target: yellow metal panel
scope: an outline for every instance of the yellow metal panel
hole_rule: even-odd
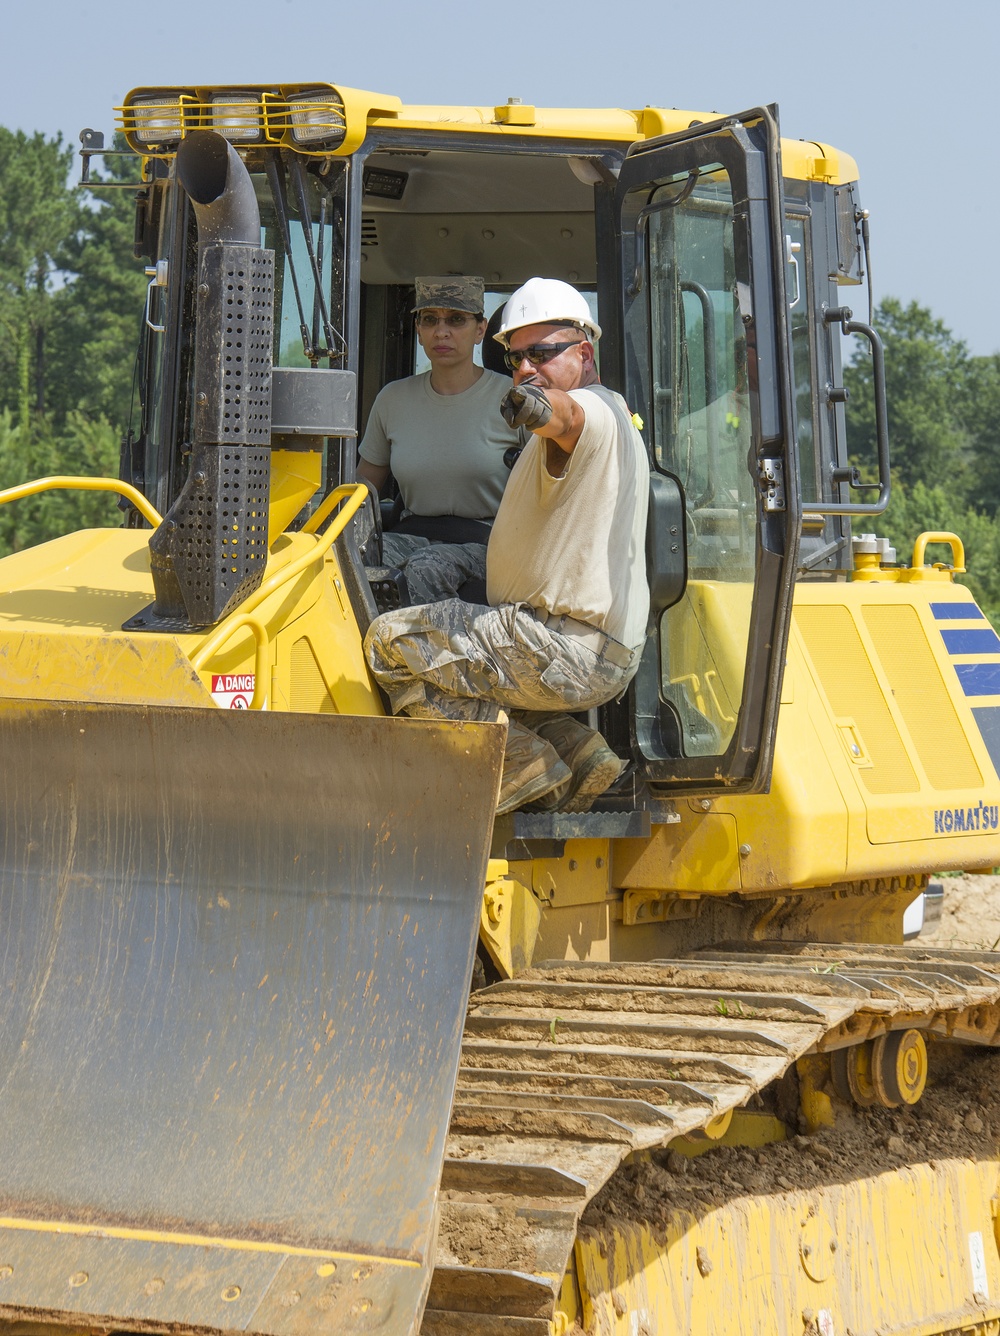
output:
[[[863,606],[863,614],[882,664],[891,680],[896,705],[903,714],[929,782],[937,789],[979,788],[983,780],[917,613],[912,606],[871,603]]]
[[[784,176],[802,180],[822,180],[834,186],[858,180],[858,169],[856,161],[849,155],[826,144],[815,141],[791,140],[783,138],[781,142],[782,160],[782,171]]]
[[[873,767],[860,772],[862,781],[872,793],[911,793],[919,790],[919,783],[850,611],[846,606],[806,607],[796,604],[795,620],[803,636],[817,674],[835,715],[855,718]]]
[[[361,144],[366,136],[369,123],[379,120],[392,123],[402,114],[402,102],[396,95],[387,95],[349,88],[338,85],[336,90],[343,103],[347,128],[344,140],[337,148],[338,155],[346,155],[354,152]]]
[[[741,889],[740,863],[736,819],[728,813],[712,811],[698,814],[681,808],[681,823],[654,827],[650,840],[619,840],[614,845],[613,882],[616,887],[657,888],[703,893],[726,893]]]
[[[891,1332],[896,1336],[926,1336],[995,1321],[1000,1311],[1000,1263],[995,1240],[992,1202],[997,1190],[997,1163],[940,1160],[858,1181],[777,1195],[738,1197],[718,1209],[707,1206],[699,1215],[677,1211],[654,1228],[616,1223],[583,1230],[576,1246],[576,1262],[587,1329],[602,1336],[633,1336],[637,1332],[683,1332],[687,1336],[803,1336],[803,1332]],[[933,1222],[934,1248],[928,1253],[928,1222]]]
[[[271,456],[270,496],[268,542],[270,546],[279,535],[285,531],[318,489],[321,483],[323,459],[321,451],[305,450],[295,451],[272,449]]]
[[[572,905],[565,908],[552,906],[544,910],[534,951],[534,960],[589,960],[608,961],[611,957],[611,937],[609,903]]]
[[[535,893],[541,898],[559,906],[588,903],[603,902],[608,895],[610,887],[608,845],[606,840],[592,839],[567,841],[565,854],[560,858],[541,858],[533,860],[530,865],[514,864],[513,872],[520,867],[525,881],[529,881]]]
[[[995,865],[1000,859],[1000,832],[991,829],[992,811],[1000,806],[1000,784],[971,708],[1000,704],[1000,699],[965,697],[941,635],[941,627],[987,628],[968,591],[955,585],[843,583],[797,585],[770,791],[758,796],[716,796],[704,821],[733,820],[733,874],[714,881],[719,864],[690,872],[690,836],[695,813],[682,803],[680,824],[658,829],[650,843],[622,841],[615,846],[615,886],[653,891],[732,889],[761,893],[924,874],[939,868]],[[946,597],[969,610],[967,619],[936,619],[931,605]],[[843,906],[842,930],[872,932],[873,924],[856,922],[856,897]],[[963,830],[953,830],[961,810]]]
[[[8,556],[0,566],[0,637],[12,632],[58,627],[61,634],[118,633],[122,623],[152,600],[153,588],[148,559],[149,531],[116,529],[82,530]]]
[[[801,626],[804,618],[822,621],[836,603],[853,626],[850,637],[868,667],[853,679],[853,693],[845,684],[837,697],[836,671],[844,666],[840,646],[817,639],[809,646],[812,672],[828,700],[832,691],[844,712],[851,711],[874,767],[853,767],[850,783],[856,785],[866,807],[867,840],[853,844],[850,860],[851,870],[927,872],[936,868],[994,865],[1000,856],[1000,832],[992,828],[989,817],[1000,802],[1000,783],[971,706],[990,703],[979,697],[966,697],[941,632],[962,624],[962,618],[935,618],[933,606],[947,600],[958,611],[967,606],[971,625],[989,631],[969,592],[957,586],[898,582],[800,586],[796,593],[796,622]],[[917,788],[893,788],[872,782],[880,760],[866,719],[870,712],[890,717],[917,779]],[[946,754],[955,734],[948,721],[952,715],[964,740],[955,759],[954,780],[968,780],[943,788],[951,762]],[[923,756],[935,756],[933,777],[924,769]],[[904,644],[894,642],[893,633],[908,635]]]
[[[495,137],[511,133],[566,140],[603,141],[629,143],[684,131],[694,122],[705,123],[719,119],[719,113],[647,106],[638,111],[615,108],[537,108],[520,103],[498,106],[403,104],[399,97],[324,83],[275,84],[155,86],[132,89],[117,110],[130,143],[141,154],[151,151],[135,137],[138,124],[133,98],[156,96],[176,103],[176,122],[165,138],[175,139],[213,118],[213,97],[231,92],[241,96],[223,110],[236,141],[258,142],[261,122],[265,138],[312,156],[349,156],[364,142],[370,128],[470,131]],[[851,157],[822,142],[781,139],[783,174],[794,179],[839,184],[857,179],[857,165]],[[328,143],[298,144],[288,127],[289,97],[315,88],[319,101],[328,100],[331,134]],[[246,94],[257,94],[257,105],[242,105]],[[174,150],[169,147],[150,156],[172,157]]]
[[[503,975],[509,978],[531,965],[542,914],[541,906],[530,890],[518,881],[505,876],[494,879],[488,873],[481,912],[480,939],[494,963]]]
[[[122,632],[122,623],[153,602],[154,592],[149,568],[148,531],[103,529],[80,531],[7,557],[0,566],[0,654],[7,697],[212,706],[211,685],[214,674],[242,674],[255,672],[255,639],[247,627],[238,628],[196,672],[190,661],[213,632],[169,635]],[[330,710],[363,715],[382,714],[381,702],[370,681],[361,639],[334,554],[329,553],[263,598],[254,613],[269,638],[264,669],[276,673],[269,693],[271,709]],[[316,540],[307,533],[280,536],[269,554],[267,576],[279,575],[314,547]],[[297,688],[292,685],[293,644],[307,636],[314,669],[308,670],[299,651]]]
[[[290,661],[291,709],[297,712],[324,713],[333,712],[334,707],[308,638],[301,635],[292,646]]]
[[[27,631],[8,637],[0,633],[0,662],[3,666],[3,698],[112,703],[157,704],[213,708],[212,697],[175,638],[166,636],[69,634]]]
[[[289,616],[283,628],[277,635],[274,648],[274,696],[272,709],[304,709],[297,704],[293,679],[292,646],[303,637],[307,637],[312,656],[326,689],[328,704],[318,706],[321,712],[332,710],[344,714],[374,715],[383,713],[381,701],[371,682],[363,652],[363,642],[344,590],[339,568],[334,557],[329,554],[320,574],[313,578],[309,606],[296,618]],[[312,689],[314,700],[318,700],[318,684],[314,681]]]

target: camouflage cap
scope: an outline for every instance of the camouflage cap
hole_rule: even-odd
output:
[[[416,297],[414,313],[427,307],[463,311],[478,315],[482,315],[484,302],[484,278],[476,276],[447,275],[443,276],[423,276],[415,278]]]

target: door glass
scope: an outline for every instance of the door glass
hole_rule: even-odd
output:
[[[785,221],[785,232],[789,249],[786,255],[786,283],[792,351],[793,388],[796,410],[795,417],[803,500],[822,500],[819,492],[816,440],[813,417],[814,405],[814,384],[812,334],[810,303],[811,256],[808,251],[809,241],[805,218],[788,216]]]
[[[717,163],[700,168],[696,184],[679,204],[686,176],[662,183],[648,200],[649,370],[654,409],[654,447],[657,466],[679,478],[685,494],[688,577],[684,598],[662,614],[659,630],[662,697],[675,710],[684,756],[723,755],[735,732],[742,694],[753,600],[757,533],[756,484],[748,463],[751,446],[750,399],[733,234],[733,196],[728,172]]]

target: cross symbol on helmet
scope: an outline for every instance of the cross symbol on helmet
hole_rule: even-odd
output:
[[[521,312],[522,318],[527,312],[528,307],[524,304],[522,304],[521,308]]]

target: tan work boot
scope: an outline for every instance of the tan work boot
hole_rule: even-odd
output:
[[[508,731],[497,814],[502,815],[518,809],[542,797],[557,788],[572,781],[572,775],[569,769],[560,759],[552,745],[530,730],[511,720],[508,724]]]
[[[551,744],[560,758],[571,770],[570,778],[556,789],[549,790],[538,805],[544,810],[577,813],[588,812],[596,799],[615,783],[628,763],[611,750],[600,733],[585,726],[569,714],[555,713],[544,717],[540,722],[532,720],[533,727],[539,736]]]

